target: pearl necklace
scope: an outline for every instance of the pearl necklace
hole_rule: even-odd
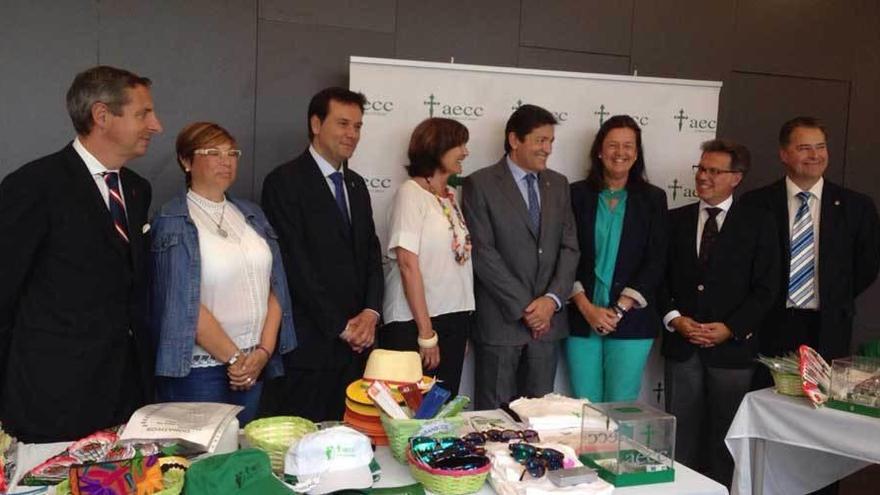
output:
[[[227,238],[229,234],[222,226],[225,214],[225,211],[227,203],[224,195],[224,200],[222,204],[219,221],[215,220],[209,211],[204,207],[200,203],[197,199],[187,194],[187,199],[204,213],[215,225],[217,234],[224,238]]]

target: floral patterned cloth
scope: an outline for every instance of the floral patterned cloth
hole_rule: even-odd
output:
[[[151,495],[164,489],[163,477],[157,454],[121,461],[95,463],[75,466],[70,471],[70,489],[72,495]]]

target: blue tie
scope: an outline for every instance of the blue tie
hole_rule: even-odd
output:
[[[333,182],[335,187],[335,200],[342,216],[345,221],[346,225],[350,225],[350,218],[346,204],[344,183],[343,180],[343,176],[341,172],[338,171],[333,173],[329,176]]]
[[[540,204],[539,204],[537,191],[535,187],[535,183],[537,179],[536,175],[531,173],[526,175],[528,194],[528,211],[531,222],[535,232],[538,232],[540,227]]]
[[[790,258],[790,273],[788,289],[788,297],[794,307],[802,308],[814,298],[815,292],[815,265],[813,224],[808,201],[811,194],[807,192],[799,192],[797,196],[801,203],[796,213],[791,235]]]
[[[114,226],[115,231],[127,245],[129,241],[126,215],[124,204],[119,187],[119,177],[117,172],[104,172],[103,177],[108,187],[108,206]]]

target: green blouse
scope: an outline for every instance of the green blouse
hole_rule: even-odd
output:
[[[593,291],[592,304],[606,308],[610,303],[610,295],[623,225],[626,208],[627,193],[626,189],[616,190],[605,189],[599,194],[594,235],[595,265],[594,269],[595,281]],[[616,206],[612,209],[608,203],[613,199],[617,200]]]

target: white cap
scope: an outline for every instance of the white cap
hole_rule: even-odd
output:
[[[346,426],[337,426],[304,435],[299,441],[290,447],[286,455],[284,470],[285,481],[293,485],[297,492],[319,495],[345,489],[363,489],[372,487],[374,479],[374,469],[378,472],[377,465],[373,461],[373,453],[370,441],[366,435]]]

